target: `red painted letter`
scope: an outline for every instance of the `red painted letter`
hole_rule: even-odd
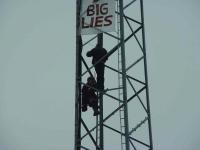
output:
[[[96,16],[95,27],[101,27],[103,22],[103,16],[98,16],[97,18]]]
[[[89,24],[88,26],[85,22],[85,18],[83,16],[82,18],[82,28],[89,28]]]
[[[105,17],[105,22],[104,26],[108,26],[112,24],[112,17],[114,16],[110,15]]]
[[[87,16],[91,16],[94,15],[95,11],[94,10],[94,5],[89,5],[87,9]]]
[[[100,9],[102,15],[106,15],[108,12],[108,6],[107,8],[108,3],[103,3],[100,8]],[[105,6],[107,7],[104,7]]]

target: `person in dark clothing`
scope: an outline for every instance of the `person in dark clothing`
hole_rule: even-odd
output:
[[[93,77],[89,77],[87,80],[87,81],[86,85],[83,86],[82,91],[82,110],[83,112],[87,111],[87,106],[89,106],[93,108],[94,113],[93,115],[95,116],[99,114],[98,107],[98,98],[96,94],[95,95],[95,90],[90,87],[94,87],[94,86],[96,83],[95,79]]]
[[[97,44],[96,47],[86,53],[87,57],[93,57],[92,60],[92,64],[95,65],[95,70],[97,74],[97,81],[96,88],[102,90],[104,89],[104,75],[105,65],[104,65],[108,58],[109,57],[105,56],[107,53],[106,49],[105,49],[99,44]],[[100,60],[101,58],[101,62]]]

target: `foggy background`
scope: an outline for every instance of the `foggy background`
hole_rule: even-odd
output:
[[[75,1],[69,0],[0,0],[0,150],[72,150],[74,147],[74,117],[75,71]],[[200,11],[200,1],[196,0],[156,0],[152,1],[144,0],[145,25],[149,83],[153,138],[154,146],[154,150],[166,150],[170,149],[179,150],[196,150],[200,148],[200,122],[199,115],[200,111],[199,106],[200,62],[199,58],[200,54],[200,40],[198,35],[200,34],[200,21],[199,17]]]

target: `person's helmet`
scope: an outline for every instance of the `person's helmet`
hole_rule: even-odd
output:
[[[93,84],[96,84],[96,81],[94,77],[91,76],[87,78],[87,82],[89,82]]]

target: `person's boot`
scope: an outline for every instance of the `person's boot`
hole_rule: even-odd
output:
[[[101,113],[97,110],[95,110],[93,116],[96,116],[100,114]]]

